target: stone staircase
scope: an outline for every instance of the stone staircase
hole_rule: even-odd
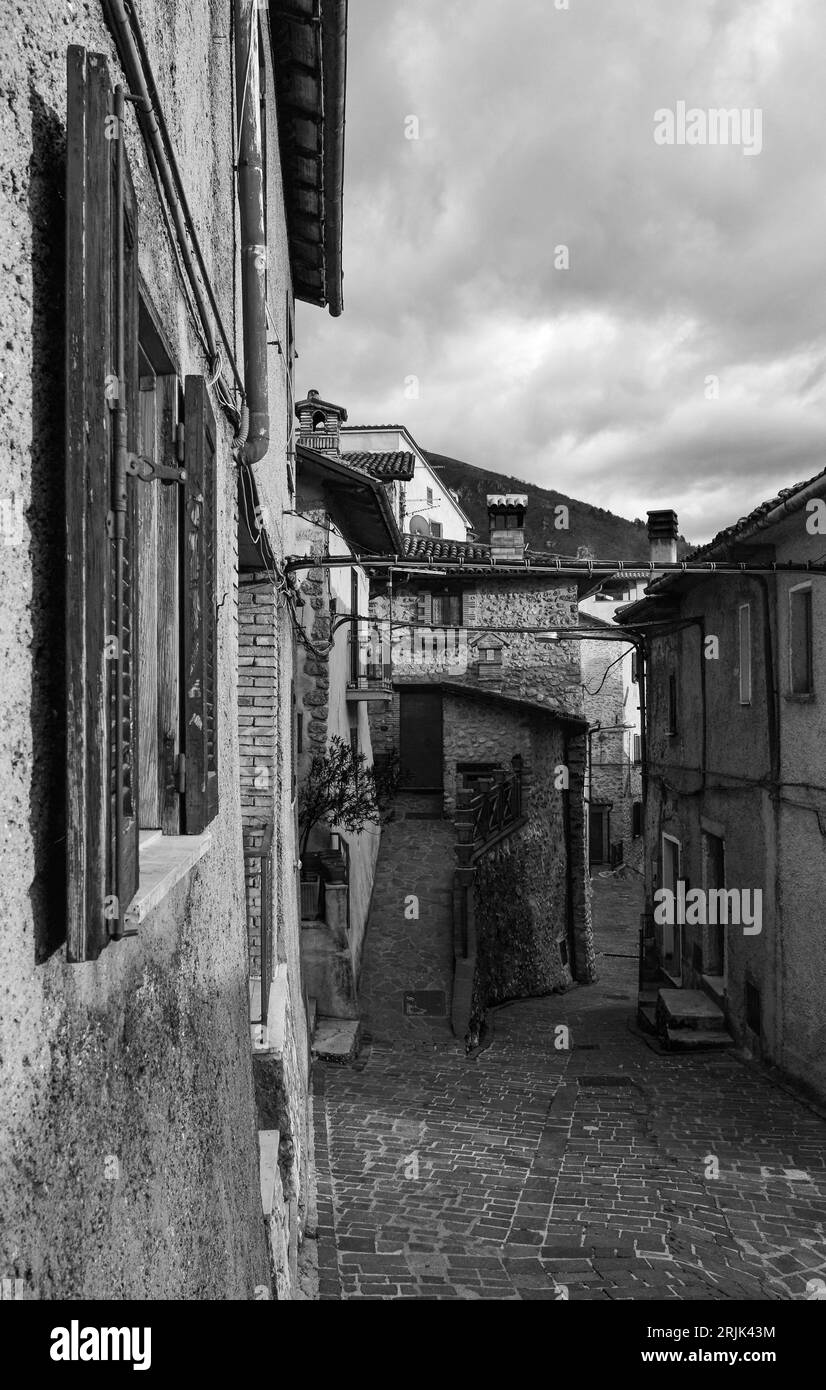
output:
[[[702,990],[671,988],[660,988],[656,994],[655,1021],[657,1034],[665,1047],[673,1051],[693,1052],[703,1050],[720,1050],[733,1047],[734,1041],[727,1029],[723,1010]]]

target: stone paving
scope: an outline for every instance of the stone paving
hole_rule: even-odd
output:
[[[490,1046],[469,1058],[441,1020],[405,1020],[399,1006],[404,989],[427,982],[408,978],[416,957],[402,951],[396,979],[377,917],[371,920],[363,985],[367,1015],[379,1023],[354,1066],[318,1068],[316,1075],[320,1298],[326,1299],[649,1299],[778,1300],[810,1298],[826,1274],[826,1121],[733,1052],[693,1055],[664,1053],[635,1026],[637,884],[595,880],[599,984],[498,1009]]]

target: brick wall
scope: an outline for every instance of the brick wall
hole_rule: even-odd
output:
[[[273,819],[276,781],[276,740],[278,688],[276,624],[277,608],[272,583],[240,583],[239,591],[239,770],[244,848],[248,850],[261,845],[264,827]],[[261,867],[259,859],[246,857],[245,862],[245,886],[250,976],[261,978]]]

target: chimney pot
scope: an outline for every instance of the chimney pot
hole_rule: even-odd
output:
[[[671,509],[648,511],[648,534],[651,563],[675,563],[677,558],[678,518],[676,512]]]
[[[491,554],[492,560],[514,564],[520,564],[524,561],[525,543],[524,521],[528,498],[526,494],[491,494],[486,497],[489,521]]]

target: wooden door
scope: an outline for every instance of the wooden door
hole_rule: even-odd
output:
[[[443,790],[442,696],[438,690],[409,690],[400,692],[400,758],[402,778],[402,790]]]

